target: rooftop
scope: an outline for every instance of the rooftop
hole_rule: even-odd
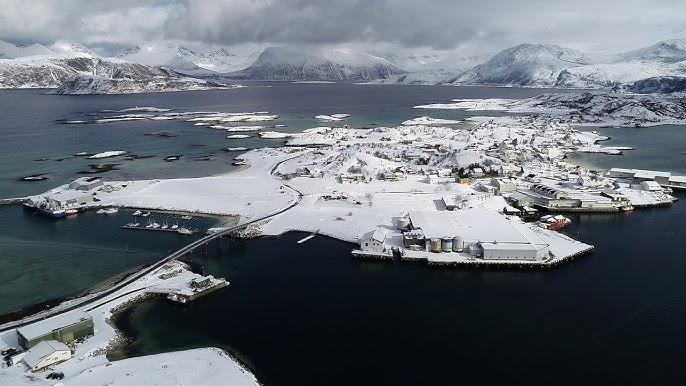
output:
[[[18,334],[19,333],[28,340],[31,340],[49,333],[54,330],[80,322],[80,321],[93,318],[89,314],[82,310],[78,309],[43,320],[17,329]]]
[[[492,210],[480,209],[468,209],[455,211],[433,211],[413,212],[409,213],[413,227],[422,229],[427,238],[450,236],[459,236],[467,240],[516,244],[547,245],[542,239],[524,224],[510,220],[504,216]]]
[[[32,368],[36,366],[39,363],[46,357],[52,354],[57,351],[72,351],[64,343],[53,340],[43,341],[38,344],[31,349],[27,355],[23,357],[24,362]]]

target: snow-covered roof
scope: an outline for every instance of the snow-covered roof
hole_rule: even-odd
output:
[[[678,183],[686,183],[686,176],[670,176],[669,178],[669,182]]]
[[[495,211],[482,209],[468,209],[456,211],[426,211],[409,213],[413,227],[422,229],[427,238],[432,238],[448,236],[459,236],[467,240],[489,242],[524,244],[546,244],[541,238],[524,225],[510,220]]]
[[[37,365],[44,359],[50,355],[56,352],[61,351],[67,351],[71,352],[70,348],[63,343],[53,340],[49,340],[47,341],[42,341],[32,348],[30,350],[28,354],[24,356],[23,360],[29,367],[33,368]]]
[[[386,238],[386,235],[380,231],[378,230],[377,230],[373,232],[371,236],[371,239],[379,242],[384,242]]]
[[[78,309],[49,318],[17,329],[18,334],[19,333],[28,340],[31,340],[46,334],[57,329],[74,324],[87,319],[93,319],[90,315],[82,310]]]

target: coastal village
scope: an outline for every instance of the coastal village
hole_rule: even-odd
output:
[[[230,234],[240,237],[279,235],[291,231],[303,231],[349,241],[354,257],[386,260],[417,261],[436,266],[495,266],[541,268],[551,267],[593,251],[593,246],[564,234],[571,213],[624,214],[645,207],[669,205],[676,199],[669,192],[686,188],[686,177],[660,171],[615,168],[607,171],[585,169],[564,161],[569,152],[601,152],[614,155],[631,149],[602,147],[603,135],[582,131],[558,116],[475,117],[466,121],[418,117],[395,127],[354,128],[344,123],[347,114],[320,115],[318,119],[331,124],[297,133],[266,132],[260,127],[223,127],[221,122],[253,122],[275,118],[267,113],[191,113],[173,115],[164,109],[149,108],[146,120],[183,119],[203,130],[258,131],[270,138],[285,138],[284,147],[256,149],[243,154],[235,161],[244,166],[239,172],[210,177],[160,180],[112,181],[87,176],[23,200],[24,206],[50,217],[62,217],[89,210],[135,209],[139,212],[156,210],[217,215],[238,215],[240,229]],[[114,312],[147,296],[163,296],[180,304],[229,285],[225,280],[193,274],[186,265],[173,259],[84,307],[57,306],[65,311],[51,318],[16,321],[17,328],[6,328],[0,335],[4,359],[0,382],[10,379],[23,383],[42,384],[50,379],[72,378],[75,384],[87,384],[91,376],[102,379],[135,369],[134,384],[163,375],[172,366],[174,377],[188,379],[203,373],[214,357],[222,358],[220,374],[240,384],[257,384],[254,377],[219,349],[204,349],[176,354],[173,361],[163,355],[137,361],[130,359],[112,363],[103,355],[117,343],[117,334],[108,321]],[[212,229],[220,237],[227,229]]]

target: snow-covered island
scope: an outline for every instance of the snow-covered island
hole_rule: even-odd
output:
[[[590,252],[594,247],[555,230],[568,224],[564,212],[618,212],[646,206],[669,205],[674,201],[669,189],[686,188],[686,177],[658,171],[618,169],[606,171],[588,170],[565,161],[565,154],[582,151],[616,153],[625,149],[602,147],[603,135],[577,130],[575,122],[585,122],[584,115],[600,109],[593,122],[632,126],[635,122],[683,122],[684,104],[660,98],[636,104],[631,97],[569,95],[565,97],[542,96],[523,101],[469,100],[420,108],[503,109],[516,110],[522,106],[535,114],[509,117],[476,117],[463,121],[418,117],[395,127],[361,128],[322,126],[295,133],[262,132],[266,138],[286,138],[285,147],[255,149],[239,155],[242,162],[251,166],[238,172],[208,177],[159,180],[109,181],[85,177],[26,199],[26,203],[48,214],[67,209],[84,210],[105,207],[123,207],[240,216],[239,224],[247,225],[237,236],[279,235],[294,230],[320,234],[350,242],[353,255],[365,258],[414,260],[436,265],[532,267],[547,268]],[[130,381],[143,384],[162,374],[184,384],[192,374],[215,374],[236,381],[231,384],[256,384],[254,377],[218,349],[193,350],[109,363],[103,354],[116,340],[116,333],[106,321],[118,309],[150,293],[189,297],[204,278],[196,276],[174,260],[98,301],[79,308],[93,317],[94,331],[71,349],[70,359],[34,373],[22,361],[0,372],[0,384],[42,383],[50,372],[64,373],[65,384],[125,382],[124,373],[140,377]],[[213,112],[178,113],[146,107],[144,120],[166,117],[213,130],[223,123],[266,121],[276,118],[267,112],[237,113]],[[589,104],[613,99],[621,116],[596,106],[571,112],[559,105],[560,100],[580,102],[581,97]],[[2,347],[19,347],[19,334],[14,328],[0,334]],[[219,378],[197,376],[192,383],[211,384]],[[142,111],[120,111],[117,119],[131,118]],[[542,211],[551,212],[551,217],[540,216]]]

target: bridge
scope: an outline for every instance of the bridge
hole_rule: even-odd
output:
[[[159,261],[127,277],[113,286],[90,297],[86,297],[76,301],[67,307],[58,307],[35,314],[16,321],[10,322],[0,326],[0,332],[16,328],[66,312],[85,307],[92,309],[116,299],[116,298],[108,299],[98,304],[95,303],[104,299],[130,284],[153,272],[169,262],[173,260],[177,259],[203,245],[210,242],[259,222],[269,219],[285,212],[296,206],[301,202],[303,195],[300,191],[284,183],[283,186],[293,191],[296,195],[296,199],[286,207],[270,213],[266,215],[232,227],[226,228],[203,237],[181,248],[165,257]],[[117,297],[118,298],[140,290],[135,290],[127,293],[121,294]]]

